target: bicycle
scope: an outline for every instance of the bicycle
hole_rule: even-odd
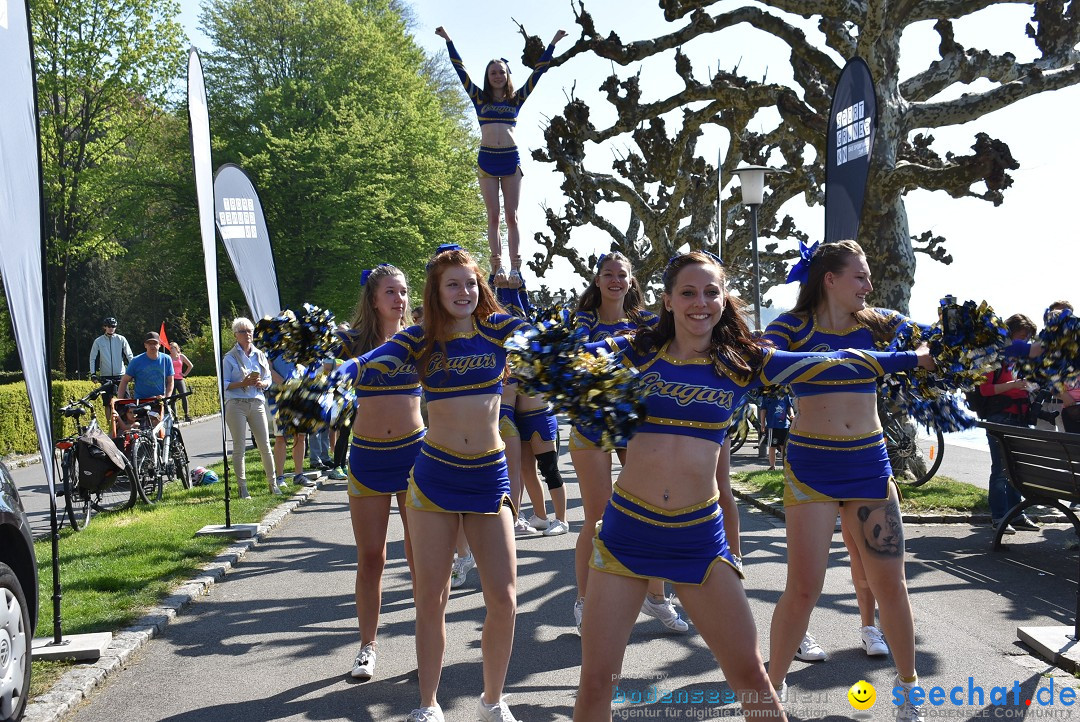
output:
[[[896,405],[879,394],[878,405],[888,455],[896,480],[908,486],[919,487],[932,479],[940,467],[944,456],[944,440],[943,433],[936,423],[918,424]],[[920,426],[926,429],[925,437],[919,433]]]
[[[59,410],[63,416],[75,419],[76,433],[56,442],[55,447],[58,453],[66,515],[73,530],[77,531],[89,524],[93,511],[113,511],[129,508],[135,504],[138,485],[133,465],[128,462],[124,471],[113,476],[111,483],[92,488],[86,485],[80,470],[77,448],[78,438],[99,428],[91,402],[114,387],[111,383],[105,383],[81,399],[73,400]],[[89,424],[82,426],[82,416],[89,413],[91,417]]]
[[[165,398],[137,400],[132,408],[140,423],[126,432],[131,440],[127,447],[129,458],[135,469],[139,484],[139,494],[145,503],[154,504],[163,498],[165,484],[171,481],[180,481],[186,490],[192,487],[189,458],[182,434],[176,425],[170,406],[176,401],[194,393],[190,391]],[[154,416],[161,416],[156,422]]]
[[[744,402],[734,413],[731,421],[729,435],[731,442],[730,453],[735,453],[744,445],[748,438],[751,430],[755,431],[755,438],[759,443],[763,435],[757,416],[757,407]]]

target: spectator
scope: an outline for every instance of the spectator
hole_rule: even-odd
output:
[[[128,385],[134,380],[131,398],[142,399],[172,395],[174,383],[173,366],[170,358],[160,353],[160,338],[158,332],[148,332],[143,339],[146,352],[132,359],[120,379],[118,394],[119,398],[128,398]]]
[[[249,425],[260,453],[270,491],[275,495],[283,493],[277,483],[274,460],[270,450],[264,392],[271,384],[270,366],[265,354],[252,345],[254,326],[250,319],[239,317],[234,320],[232,327],[237,343],[223,358],[223,378],[225,385],[225,418],[233,443],[233,466],[236,472],[240,498],[250,498],[246,484],[245,448]]]
[[[423,320],[423,306],[417,306],[412,309],[411,314],[412,320],[414,325],[421,325]]]
[[[308,443],[309,463],[312,469],[322,472],[328,472],[335,468],[330,454],[329,428],[326,424],[308,435]],[[314,374],[315,378],[321,378],[334,370],[334,359],[328,359],[323,361],[319,369]]]
[[[794,411],[790,395],[786,394],[782,397],[764,396],[759,405],[759,426],[765,430],[764,439],[768,448],[769,470],[775,470],[777,450],[782,449],[786,441],[791,421],[794,417]]]
[[[133,354],[127,339],[123,336],[116,333],[117,323],[116,319],[110,316],[103,319],[102,323],[104,333],[95,340],[90,351],[89,366],[91,378],[99,382],[110,382],[118,384],[126,369],[126,364],[132,360]],[[103,396],[103,403],[106,409],[111,409],[115,391],[110,389]]]
[[[275,466],[278,473],[277,483],[283,490],[286,485],[285,474],[285,466],[288,440],[292,438],[293,444],[292,456],[294,467],[293,482],[299,486],[312,484],[303,473],[306,438],[304,433],[291,432],[284,425],[275,423],[274,416],[275,399],[272,392],[268,392],[268,429],[273,429]],[[280,385],[290,378],[301,377],[306,373],[304,367],[285,360],[280,354],[276,354],[271,363],[271,375],[274,385]]]
[[[1037,388],[1036,384],[1016,377],[1011,361],[994,372],[979,388],[981,395],[993,397],[985,421],[1018,426],[1027,426],[1026,419],[1029,406],[1029,392]],[[1021,496],[1009,483],[1002,449],[996,438],[987,433],[991,462],[988,496],[993,527],[997,528],[1010,509],[1021,500]],[[1005,321],[1011,340],[1027,341],[1037,332],[1033,321],[1022,314],[1015,314]],[[1037,530],[1035,523],[1024,514],[1011,522],[1005,533],[1010,535],[1015,529]]]
[[[193,368],[193,364],[187,356],[183,354],[179,343],[173,342],[169,350],[173,365],[174,377],[174,385],[176,393],[186,393],[188,389],[185,379],[190,373]],[[181,400],[184,413],[185,421],[190,422],[189,403],[188,397],[184,396]],[[175,409],[175,402],[173,402],[173,415],[176,416]]]
[[[1062,430],[1069,433],[1080,433],[1080,379],[1075,379],[1066,382],[1057,395],[1061,402],[1059,421]],[[1048,311],[1053,312],[1068,310],[1071,314],[1075,312],[1072,304],[1065,300],[1059,300],[1050,305]]]

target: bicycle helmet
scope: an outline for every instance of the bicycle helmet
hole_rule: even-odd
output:
[[[206,485],[216,483],[219,481],[219,477],[213,470],[207,469],[202,476],[200,485]]]
[[[106,327],[117,327],[117,321],[115,317],[110,316],[103,318],[102,325]]]

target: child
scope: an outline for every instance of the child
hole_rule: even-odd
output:
[[[759,406],[759,424],[765,431],[765,443],[768,449],[769,463],[769,470],[775,470],[777,450],[782,449],[787,439],[789,427],[794,416],[794,412],[790,395],[786,394],[782,397],[764,395]]]

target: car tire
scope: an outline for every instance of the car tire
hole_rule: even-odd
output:
[[[8,565],[0,562],[0,720],[14,720],[20,717],[26,705],[30,691],[32,627],[25,596],[18,578]]]

